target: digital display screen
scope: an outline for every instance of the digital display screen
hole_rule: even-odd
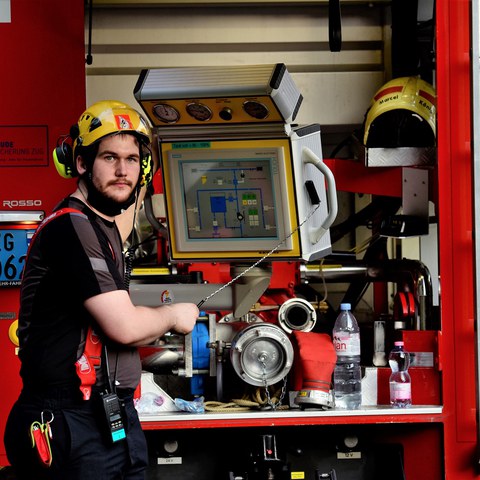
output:
[[[35,229],[0,229],[0,287],[19,286],[29,244],[34,234]]]
[[[273,176],[275,172],[276,156],[266,156],[256,159],[221,159],[217,161],[205,161],[201,159],[193,161],[183,160],[179,162],[185,203],[187,237],[191,239],[264,238],[278,238],[276,203],[273,187]]]
[[[168,216],[167,224],[171,242],[173,259],[186,259],[259,258],[274,249],[274,255],[283,258],[296,258],[299,254],[298,235],[294,232],[297,222],[294,193],[291,180],[292,172],[289,139],[263,139],[259,140],[242,140],[202,142],[177,142],[169,144],[161,144],[162,160]]]

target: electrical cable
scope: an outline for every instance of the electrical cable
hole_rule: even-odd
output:
[[[108,355],[107,346],[105,345],[104,344],[105,369],[104,367],[107,383],[108,393],[110,393],[114,392],[110,376],[110,371]]]
[[[93,5],[93,0],[89,0],[88,17],[89,21],[88,32],[88,50],[86,58],[86,64],[90,66],[93,62],[93,57],[91,53],[92,45],[92,26],[93,8],[92,3]]]
[[[152,197],[148,191],[144,200],[145,210],[145,214],[147,219],[152,226],[158,233],[162,238],[168,238],[167,228],[158,220],[154,214],[153,209]]]
[[[124,254],[125,264],[124,285],[127,291],[129,290],[131,276],[133,268],[134,257],[134,253],[136,248],[133,241],[134,239],[135,225],[137,214],[138,201],[140,189],[140,185],[138,185],[135,199],[134,210],[133,216],[132,229],[130,233],[130,246]]]
[[[323,269],[324,262],[324,258],[323,257],[319,263],[319,270],[322,282],[322,284],[324,291],[324,295],[322,299],[318,304],[318,308],[320,308],[320,303],[325,303],[327,302],[328,294],[328,289],[326,283],[326,281]]]

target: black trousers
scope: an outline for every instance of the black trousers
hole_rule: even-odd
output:
[[[92,395],[92,399],[88,401],[79,400],[76,393],[58,391],[53,394],[22,393],[10,412],[6,426],[4,438],[7,457],[13,467],[17,480],[144,480],[148,459],[147,444],[133,402],[133,394],[129,393],[119,395],[122,404],[126,439],[113,443],[109,438],[101,408],[101,402],[98,395]],[[41,421],[42,410],[47,420],[51,411],[55,417],[51,423],[52,438],[50,441],[53,459],[51,467],[42,466],[30,438],[30,427],[33,421]]]

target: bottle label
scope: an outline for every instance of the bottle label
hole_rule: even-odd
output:
[[[390,385],[390,398],[392,402],[401,401],[411,401],[411,383],[393,383],[393,381]]]
[[[342,331],[338,332],[334,332],[333,339],[333,343],[338,357],[339,356],[360,356],[360,333],[353,333]]]

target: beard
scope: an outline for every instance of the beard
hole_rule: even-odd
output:
[[[91,174],[88,173],[84,175],[84,180],[87,188],[88,196],[88,202],[97,210],[106,215],[111,217],[119,215],[124,210],[131,206],[135,202],[137,190],[137,187],[134,188],[127,199],[123,201],[116,200],[98,189],[93,183]]]

